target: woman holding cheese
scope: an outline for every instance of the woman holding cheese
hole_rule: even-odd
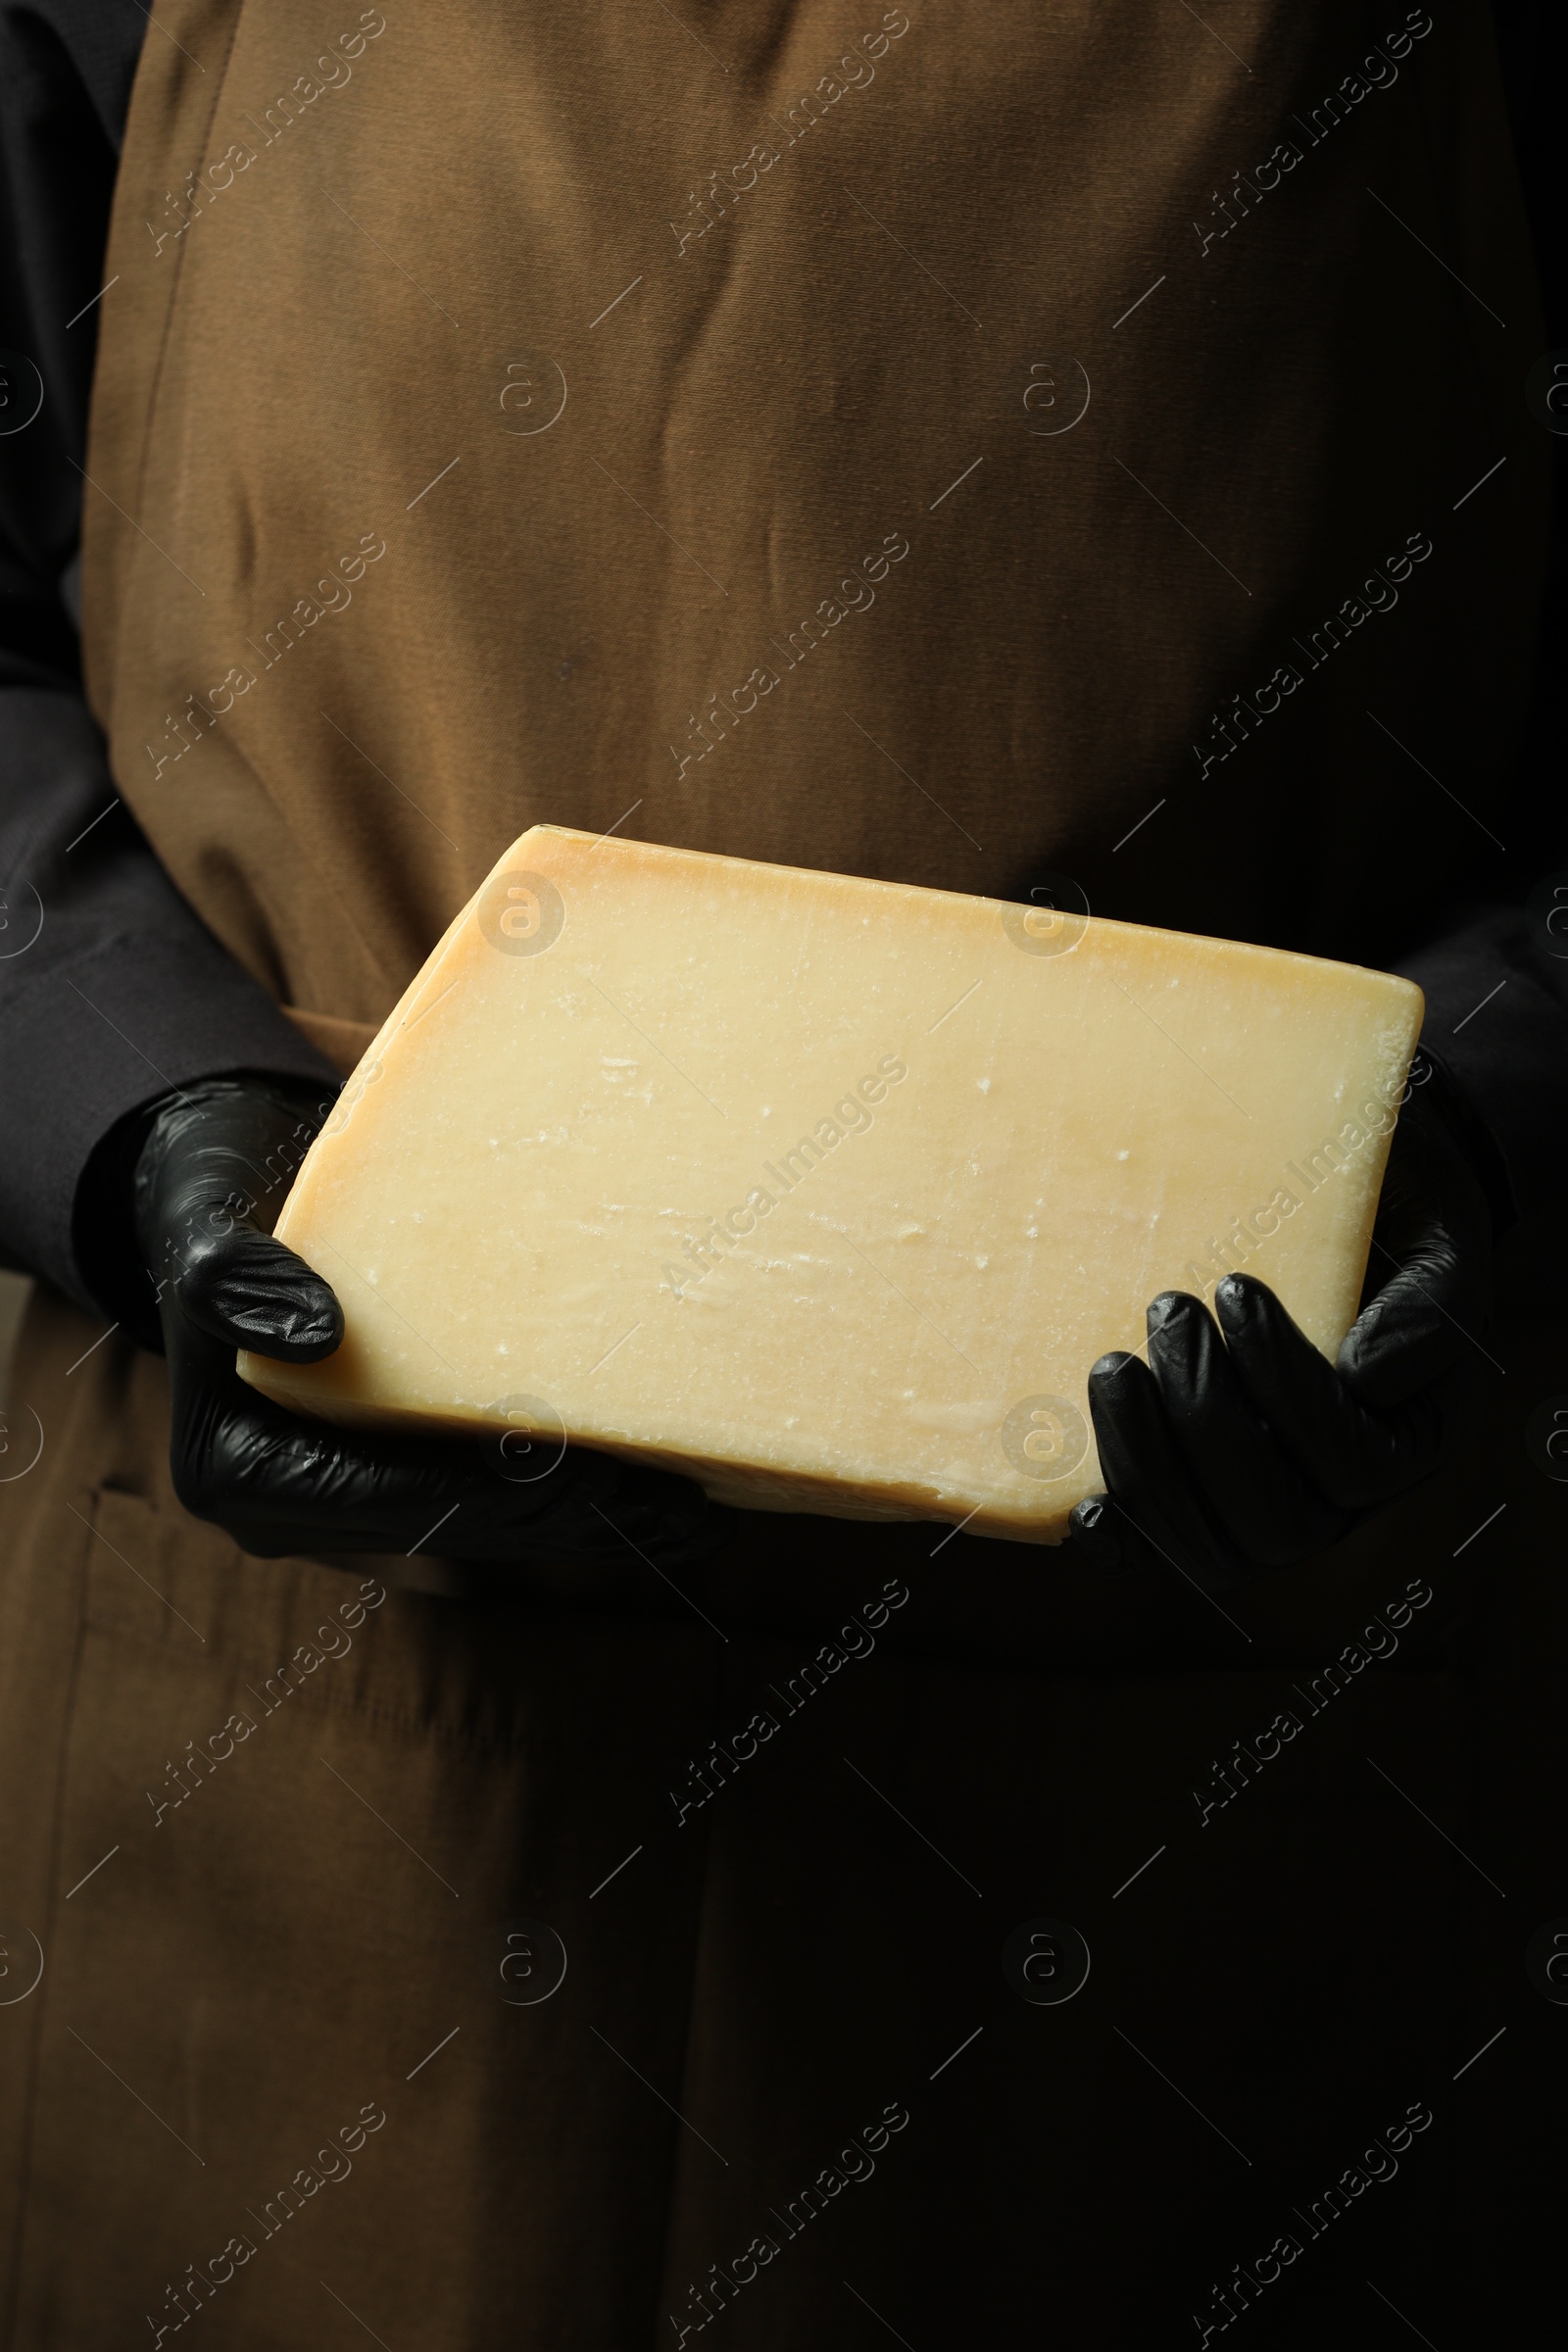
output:
[[[928,3],[848,24],[822,2],[361,14],[181,0],[159,15],[40,0],[0,17],[8,169],[5,456],[7,1253],[40,1277],[12,1386],[6,1516],[4,2177],[12,2183],[6,2342],[92,2347],[201,2319],[231,2343],[680,2343],[715,2325],[750,2346],[1000,2336],[1046,2309],[1082,2337],[1226,2324],[1264,2290],[1311,2341],[1342,2291],[1313,2198],[1370,2134],[1448,2080],[1491,2025],[1430,1923],[1462,1899],[1415,1812],[1451,1831],[1463,1739],[1513,1771],[1490,1650],[1433,1647],[1354,1698],[1379,1783],[1286,1690],[1429,1575],[1450,1630],[1483,1557],[1462,1513],[1512,1472],[1490,1372],[1494,1239],[1546,1205],[1563,1119],[1563,971],[1523,896],[1558,856],[1519,760],[1544,548],[1547,435],[1520,388],[1545,348],[1489,13],[1237,9],[965,23]],[[1148,1355],[1101,1362],[1089,1386],[1106,1488],[1053,1555],[906,1528],[710,1512],[691,1484],[575,1450],[539,1478],[471,1446],[333,1430],[287,1415],[236,1380],[235,1349],[311,1362],[340,1344],[339,1299],[270,1229],[334,1090],[506,842],[536,820],[612,833],[1015,901],[1068,873],[1100,913],[1404,970],[1427,991],[1428,1040],[1391,1160],[1366,1307],[1332,1367],[1248,1273],[1152,1305]],[[1379,2222],[1375,2260],[1454,2312],[1483,2275],[1435,2173]],[[721,1745],[857,1612],[881,1608],[879,1648],[785,1714],[742,1774]],[[906,552],[849,629],[822,618],[822,584],[895,538]],[[1511,1576],[1528,1583],[1553,1487],[1508,1495]],[[370,2106],[386,2118],[342,2181],[310,2151]],[[1256,1724],[1294,1707],[1293,1757],[1253,1789]],[[1529,1386],[1532,1301],[1516,1276],[1495,1308]],[[352,1654],[321,1642],[350,1571],[367,1612]],[[1361,585],[1415,539],[1428,548],[1393,604]],[[1488,2218],[1485,2110],[1460,2202]],[[1230,1753],[1224,1822],[1188,1797]],[[738,724],[723,690],[769,677]]]

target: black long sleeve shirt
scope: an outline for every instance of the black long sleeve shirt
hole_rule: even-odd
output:
[[[35,1272],[83,1305],[98,1304],[73,1243],[74,1208],[93,1151],[122,1118],[173,1087],[225,1070],[253,1068],[318,1081],[327,1066],[182,901],[119,798],[80,688],[75,591],[96,312],[119,150],[141,41],[165,37],[137,0],[0,0],[0,1099],[7,1114],[0,1157],[0,1259]],[[1478,869],[1469,903],[1434,912],[1425,941],[1394,943],[1400,968],[1427,992],[1427,1042],[1445,1059],[1498,1152],[1513,1208],[1525,1214],[1555,1200],[1568,1140],[1568,828],[1561,778],[1561,689],[1544,659],[1503,854]],[[1561,32],[1544,6],[1497,6],[1498,32],[1553,343],[1565,342],[1562,258],[1545,241]],[[1543,649],[1559,660],[1565,583],[1561,482]],[[1559,930],[1549,932],[1540,886],[1561,870]]]
[[[331,1071],[270,997],[225,952],[176,891],[117,795],[101,736],[82,700],[76,626],[78,548],[98,296],[118,157],[141,40],[162,37],[134,0],[0,0],[0,1256],[96,1307],[72,1241],[76,1192],[93,1150],[122,1117],[172,1088],[226,1069],[253,1068],[318,1080]]]

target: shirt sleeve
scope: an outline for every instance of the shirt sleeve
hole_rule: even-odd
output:
[[[1423,1040],[1447,1067],[1497,1149],[1517,1216],[1528,1216],[1560,1202],[1568,1154],[1568,795],[1564,791],[1564,645],[1568,632],[1568,411],[1554,417],[1538,408],[1537,422],[1555,433],[1551,541],[1534,693],[1502,842],[1478,830],[1475,895],[1435,925],[1432,938],[1412,948],[1398,966],[1428,997]],[[1538,0],[1494,0],[1494,14],[1516,155],[1531,226],[1550,352],[1568,358],[1568,245],[1559,234],[1557,173],[1568,31],[1568,12]],[[1446,781],[1463,796],[1462,778]]]
[[[0,1156],[0,1260],[41,1276],[83,1306],[99,1305],[71,1238],[77,1192],[96,1145],[126,1115],[172,1087],[245,1066],[335,1085],[334,1075],[267,994],[232,959],[174,888],[115,791],[102,740],[82,698],[76,626],[79,521],[98,294],[119,148],[142,36],[160,37],[135,0],[0,0],[0,1098],[6,1104],[6,1145]]]
[[[1446,1064],[1493,1144],[1504,1177],[1501,1224],[1528,1217],[1560,1203],[1568,1158],[1568,840],[1537,840],[1532,857],[1524,836],[1522,858],[1510,856],[1528,895],[1476,903],[1438,937],[1403,959],[1400,968],[1427,996],[1422,1042]],[[1564,772],[1559,718],[1554,772]],[[1544,682],[1539,704],[1549,703]]]

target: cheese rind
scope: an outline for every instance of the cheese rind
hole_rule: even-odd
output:
[[[1075,1502],[1101,1486],[1085,1394],[1088,1368],[1105,1349],[1143,1346],[1147,1300],[1172,1287],[1205,1295],[1236,1264],[1268,1281],[1314,1344],[1331,1355],[1355,1313],[1384,1161],[1423,1005],[1409,982],[1304,956],[950,894],[536,827],[515,843],[438,945],[368,1051],[301,1169],[276,1229],[339,1293],[348,1332],[330,1360],[303,1368],[242,1353],[241,1375],[282,1404],[334,1421],[539,1431],[695,1475],[716,1498],[746,1507],[967,1523],[970,1532],[1055,1544]]]

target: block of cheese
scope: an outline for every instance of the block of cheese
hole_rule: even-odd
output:
[[[303,1165],[276,1229],[338,1292],[348,1326],[340,1350],[312,1368],[241,1356],[243,1377],[290,1408],[340,1422],[530,1432],[689,1472],[716,1498],[746,1507],[963,1523],[975,1534],[1056,1544],[1073,1503],[1099,1487],[1085,1378],[1100,1353],[1144,1347],[1146,1302],[1173,1286],[1206,1297],[1240,1265],[1271,1284],[1313,1342],[1331,1355],[1354,1316],[1388,1145],[1422,1012],[1418,989],[1390,976],[1285,953],[1120,924],[1075,912],[723,858],[540,825],[519,839],[454,922],[374,1041]]]

